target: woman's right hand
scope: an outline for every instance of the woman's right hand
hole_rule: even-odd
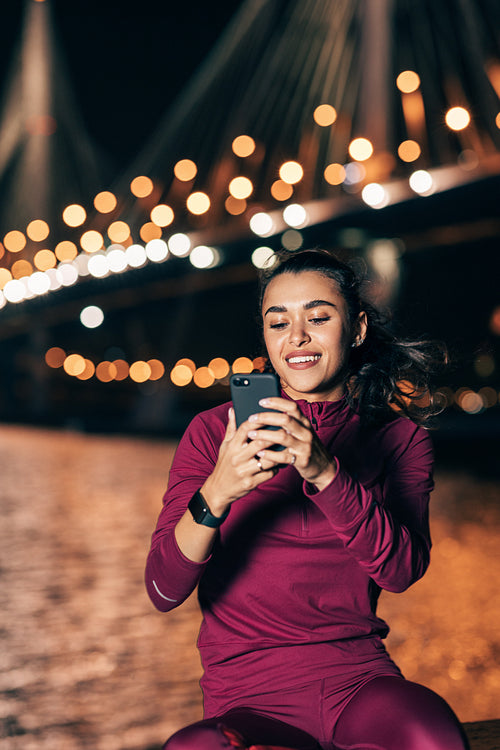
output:
[[[244,422],[237,429],[234,411],[231,407],[228,414],[228,422],[224,439],[220,447],[218,459],[214,469],[201,488],[201,492],[212,513],[217,516],[221,516],[234,501],[242,497],[275,475],[278,469],[276,465],[264,459],[259,461],[256,453],[268,446],[268,442],[261,440],[249,440],[248,433],[255,429],[255,425],[249,422]]]

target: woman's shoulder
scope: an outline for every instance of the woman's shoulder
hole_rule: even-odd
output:
[[[411,455],[425,457],[432,461],[433,451],[432,440],[428,430],[418,425],[407,417],[395,413],[374,429],[373,439],[390,454],[396,460],[402,457]]]

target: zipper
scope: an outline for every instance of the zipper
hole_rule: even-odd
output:
[[[303,535],[307,535],[309,533],[308,510],[308,503],[310,502],[307,498],[302,507],[302,531]],[[313,403],[309,405],[310,414],[309,418],[315,432],[317,433],[319,427],[318,423],[317,418],[314,412],[314,408]]]

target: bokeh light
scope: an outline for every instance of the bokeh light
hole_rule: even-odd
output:
[[[147,256],[151,261],[156,262],[161,262],[165,260],[168,256],[168,245],[164,240],[160,239],[153,239],[147,243],[145,248]]]
[[[175,365],[170,374],[170,378],[172,383],[177,386],[182,387],[188,385],[192,381],[193,377],[193,372],[186,364],[182,364]]]
[[[55,254],[58,260],[63,262],[66,261],[71,261],[75,259],[78,254],[78,250],[76,245],[72,242],[67,240],[63,240],[56,245],[55,250]]]
[[[12,275],[10,271],[8,269],[4,268],[0,268],[0,289],[3,289],[8,282],[12,280]]]
[[[197,167],[194,161],[187,159],[182,159],[175,164],[174,169],[174,173],[177,179],[181,181],[187,182],[192,180],[196,177],[197,171]]]
[[[159,204],[152,209],[150,213],[151,221],[155,224],[160,227],[164,227],[169,226],[173,222],[174,218],[174,213],[173,209],[169,206],[165,204]]]
[[[458,131],[465,129],[469,124],[471,119],[468,110],[463,107],[457,106],[449,109],[445,116],[446,123],[451,130]]]
[[[120,381],[124,380],[128,377],[129,373],[129,367],[128,363],[124,360],[119,358],[114,360],[112,362],[116,369],[115,380]]]
[[[110,240],[115,243],[122,243],[127,241],[130,236],[130,229],[129,225],[125,222],[120,220],[111,223],[108,228],[107,233]]]
[[[489,323],[490,329],[494,334],[500,336],[500,306],[497,306],[492,312]]]
[[[352,159],[359,161],[364,161],[368,159],[372,156],[373,152],[373,146],[371,142],[366,138],[361,137],[355,139],[349,144],[348,151]]]
[[[326,127],[332,125],[336,121],[337,117],[337,113],[335,109],[332,105],[326,104],[321,104],[314,110],[313,117],[316,123],[322,127]]]
[[[76,377],[80,380],[87,380],[93,377],[96,369],[94,363],[90,360],[84,357],[84,367],[83,371],[77,374]]]
[[[125,255],[127,263],[130,267],[135,268],[141,267],[146,262],[147,258],[145,249],[142,245],[136,244],[131,244],[125,251]]]
[[[274,223],[270,215],[264,212],[258,212],[251,217],[249,224],[252,231],[256,234],[264,237],[269,235],[273,233],[274,227]]]
[[[11,268],[11,272],[14,279],[20,279],[31,274],[33,270],[31,263],[26,260],[22,259],[14,262]]]
[[[215,357],[209,362],[208,366],[210,370],[213,374],[216,379],[223,379],[229,374],[230,368],[229,364],[225,358],[219,357]]]
[[[254,139],[247,135],[243,134],[235,138],[232,143],[232,149],[235,154],[236,155],[243,158],[250,156],[255,151],[256,145]]]
[[[327,182],[332,185],[339,185],[343,183],[346,176],[346,172],[344,166],[338,163],[331,163],[325,168],[324,173],[324,177]]]
[[[97,306],[93,305],[89,305],[82,309],[80,313],[80,320],[83,326],[90,329],[96,328],[100,326],[104,320],[104,314],[101,308]]]
[[[76,204],[71,204],[66,207],[63,211],[62,216],[63,220],[67,226],[74,227],[80,226],[85,222],[86,218],[86,212],[83,206]]]
[[[45,357],[45,362],[50,368],[55,369],[62,367],[66,356],[66,352],[60,347],[52,347],[47,350]]]
[[[85,367],[85,362],[84,358],[80,355],[75,353],[67,356],[64,360],[63,364],[63,368],[66,373],[71,376],[76,376],[84,371]]]
[[[425,170],[417,170],[409,177],[409,184],[413,191],[421,195],[429,194],[433,190],[434,184],[431,174]]]
[[[3,289],[3,294],[6,300],[13,303],[18,303],[25,299],[26,291],[24,284],[20,281],[16,279],[12,279],[6,283]]]
[[[4,237],[3,244],[7,250],[14,253],[22,251],[26,245],[26,238],[24,234],[18,230],[12,230],[7,233]]]
[[[41,271],[45,271],[56,266],[57,262],[57,259],[55,255],[51,250],[47,249],[42,249],[37,252],[34,257],[34,263],[35,267]]]
[[[50,279],[43,271],[38,271],[33,273],[28,277],[26,281],[28,290],[35,295],[42,295],[47,293],[50,289],[51,284]]]
[[[209,210],[210,206],[210,200],[209,196],[205,193],[201,191],[196,191],[188,196],[186,203],[187,207],[190,212],[195,215],[201,215],[205,213]]]
[[[218,253],[215,248],[210,247],[208,246],[201,245],[194,247],[189,256],[189,260],[193,266],[199,269],[206,269],[212,267],[218,263],[219,257]]]
[[[303,236],[300,232],[295,229],[289,229],[282,234],[281,241],[284,248],[290,251],[298,250],[302,246],[304,241]]]
[[[294,227],[298,227],[302,226],[306,223],[307,219],[307,213],[305,209],[302,205],[298,204],[289,204],[283,211],[283,218],[286,223],[290,226]]]
[[[287,161],[280,166],[279,173],[280,179],[284,182],[292,185],[300,182],[303,177],[304,172],[302,166],[298,162],[294,161]]]
[[[235,359],[232,365],[232,372],[237,374],[239,373],[244,374],[251,373],[253,369],[253,364],[252,360],[247,357],[243,356]]]
[[[165,372],[165,368],[163,364],[160,360],[154,358],[147,360],[147,364],[150,369],[150,374],[149,379],[153,381],[159,380],[164,376]]]
[[[80,240],[80,244],[83,250],[89,253],[93,253],[97,252],[102,249],[104,242],[102,234],[96,230],[88,230],[81,236]]]
[[[225,207],[227,212],[232,215],[235,216],[243,214],[246,210],[247,206],[247,201],[244,199],[239,199],[232,196],[234,195],[229,195],[225,201]]]
[[[134,362],[130,365],[129,374],[130,379],[138,383],[142,383],[146,381],[150,378],[151,374],[151,368],[147,361],[139,360]]]
[[[401,160],[408,163],[412,162],[418,159],[421,153],[421,149],[419,145],[416,141],[412,140],[406,140],[399,144],[398,150],[398,154]]]
[[[234,177],[229,184],[229,191],[232,196],[237,199],[242,200],[248,198],[252,194],[253,190],[253,185],[250,179],[246,177],[242,176]]]
[[[117,201],[116,197],[112,192],[108,191],[102,191],[95,196],[94,201],[94,206],[97,211],[104,214],[112,212],[117,206]]]
[[[144,198],[148,196],[153,192],[154,186],[153,182],[148,176],[141,175],[134,178],[130,184],[130,189],[133,195],[138,198]]]
[[[285,201],[289,199],[293,194],[293,186],[285,182],[283,182],[280,178],[272,183],[270,190],[272,197],[276,200],[281,201]]]
[[[49,225],[44,220],[38,219],[30,222],[27,227],[26,233],[31,240],[36,242],[40,242],[45,240],[48,236],[50,232]]]
[[[277,258],[272,248],[265,246],[261,246],[256,248],[253,252],[251,257],[252,263],[255,267],[260,269],[269,268],[276,262]]]
[[[388,197],[386,191],[383,186],[377,183],[369,183],[362,189],[362,198],[365,203],[371,207],[376,209],[384,207],[387,203]]]
[[[105,360],[98,363],[95,370],[95,374],[98,380],[105,383],[110,382],[114,380],[116,376],[116,366],[110,361]]]
[[[208,367],[203,366],[196,369],[193,378],[195,384],[200,388],[205,388],[209,387],[214,383],[215,379],[214,375]]]
[[[162,232],[161,228],[152,222],[147,222],[142,225],[139,231],[139,235],[143,242],[147,243],[153,240],[161,238]]]
[[[187,256],[191,248],[191,241],[188,235],[181,233],[174,233],[168,240],[168,246],[169,250],[174,256],[179,257],[183,257]]]
[[[411,70],[405,70],[400,73],[397,78],[396,81],[397,88],[403,93],[412,93],[418,89],[420,85],[420,78],[416,72]]]

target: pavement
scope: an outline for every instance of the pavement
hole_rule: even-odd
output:
[[[151,535],[160,506],[175,445],[172,441],[86,435],[74,432],[4,425],[0,427],[0,635],[0,750],[158,750],[165,738],[184,725],[201,718],[200,665],[195,643],[200,618],[194,597],[166,616],[155,611],[144,592],[143,569]],[[464,724],[474,750],[500,749],[500,618],[499,579],[500,483],[459,470],[438,469],[432,504],[433,556],[426,577],[403,594],[382,594],[380,614],[392,624],[387,646],[406,677],[430,686],[446,698]]]

